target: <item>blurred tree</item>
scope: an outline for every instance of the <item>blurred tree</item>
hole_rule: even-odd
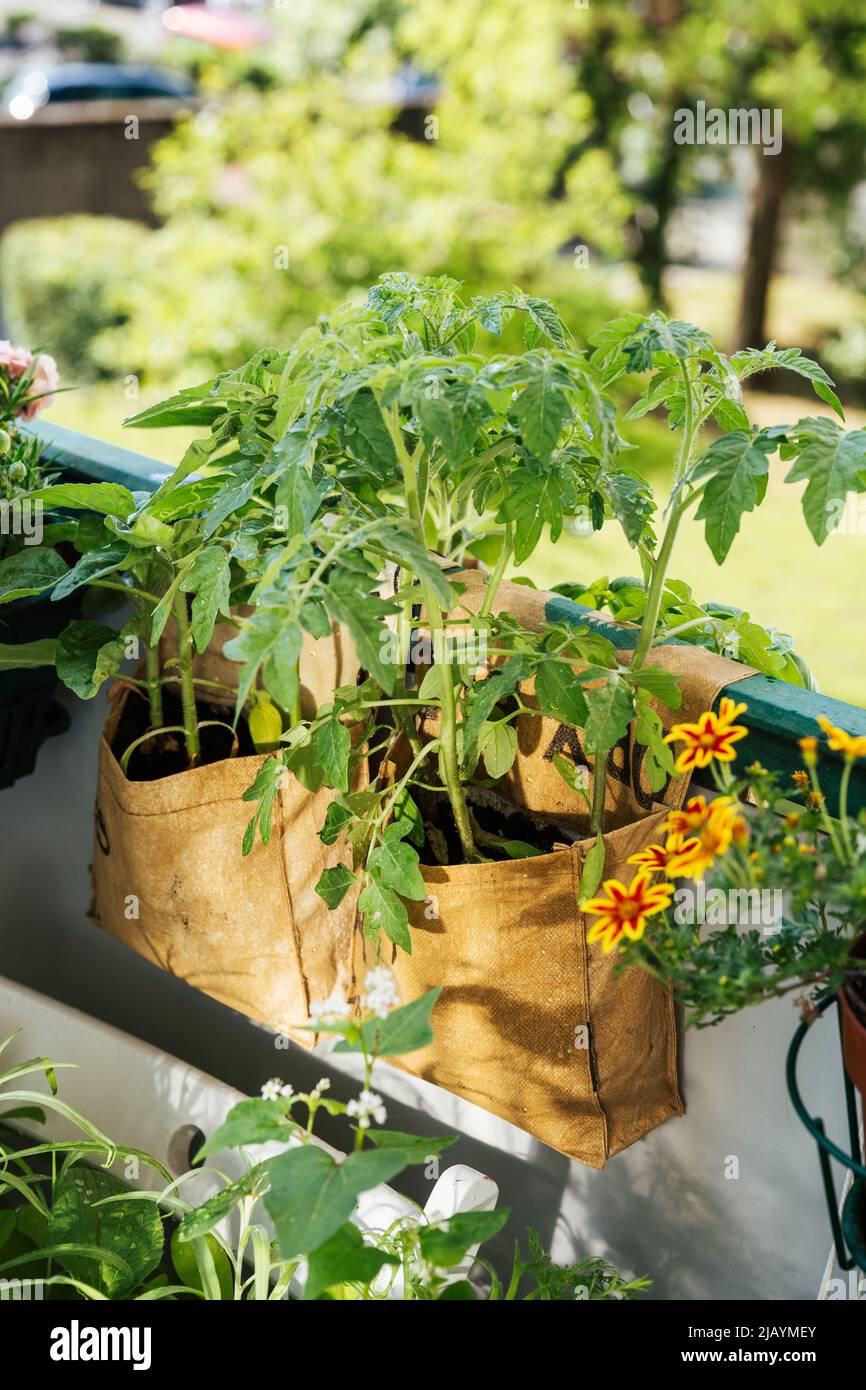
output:
[[[378,23],[379,7],[355,12],[339,60],[320,59],[294,82],[262,93],[247,87],[182,122],[173,135],[157,147],[146,181],[165,226],[153,234],[135,272],[118,287],[118,314],[128,321],[103,335],[97,349],[103,360],[164,377],[190,371],[191,362],[207,371],[238,360],[263,342],[286,338],[318,313],[366,286],[384,270],[407,266],[417,273],[450,272],[473,292],[512,281],[569,302],[578,324],[593,326],[606,307],[600,287],[562,250],[582,226],[604,252],[621,254],[629,206],[607,151],[589,144],[592,103],[579,89],[563,41],[561,0],[536,0],[530,16],[522,0],[465,0],[458,8],[439,0],[414,0],[394,22]],[[416,91],[423,99],[420,139],[399,129],[398,117]],[[289,25],[283,40],[296,54]]]
[[[780,108],[783,113],[783,144],[781,154],[767,158],[756,152],[756,177],[740,301],[737,334],[737,346],[762,346],[766,341],[766,313],[769,285],[777,261],[783,212],[792,195],[811,201],[820,200],[827,213],[836,215],[835,241],[840,242],[839,221],[848,215],[852,191],[866,175],[866,13],[860,0],[790,0],[782,7],[774,0],[735,0],[727,6],[735,43],[729,43],[725,83],[730,105]]]
[[[827,210],[845,216],[853,189],[863,178],[866,135],[866,11],[857,0],[703,0],[595,0],[585,9],[577,43],[581,83],[594,102],[594,140],[613,152],[624,183],[635,199],[632,227],[633,252],[650,300],[662,303],[669,219],[695,175],[695,157],[709,150],[673,142],[674,113],[704,100],[708,107],[782,109],[784,142],[777,156],[755,151],[755,176],[735,338],[738,346],[764,346],[768,290],[778,256],[785,209],[792,194],[822,199]]]
[[[91,24],[78,27],[59,28],[54,31],[53,42],[61,58],[73,62],[117,64],[122,61],[124,56],[124,44],[121,35],[100,25]]]

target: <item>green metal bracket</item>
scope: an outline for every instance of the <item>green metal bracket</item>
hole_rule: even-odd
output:
[[[843,1070],[850,1154],[827,1137],[823,1119],[809,1115],[800,1094],[796,1071],[800,1049],[813,1024],[805,1022],[800,1024],[790,1045],[786,1066],[787,1085],[790,1098],[798,1117],[816,1142],[823,1183],[837,1261],[842,1269],[847,1271],[858,1267],[866,1272],[866,1226],[863,1219],[866,1184],[866,1168],[863,1164],[860,1144],[855,1091],[843,1065]],[[832,1157],[856,1176],[846,1199],[841,1221],[839,1215],[834,1181],[830,1161]],[[817,1011],[821,1016],[835,1003],[841,1039],[838,996],[834,993],[822,1000]]]

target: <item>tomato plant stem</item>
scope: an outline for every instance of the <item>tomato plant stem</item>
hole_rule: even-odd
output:
[[[190,764],[194,765],[198,761],[200,754],[200,745],[194,683],[192,673],[193,647],[185,593],[178,591],[175,597],[173,608],[177,631],[178,649],[178,664],[183,722],[187,751]]]
[[[596,752],[593,776],[593,790],[591,816],[591,830],[596,835],[603,833],[603,823],[605,802],[608,750]]]
[[[160,727],[164,721],[162,692],[158,652],[157,648],[148,646],[146,650],[146,667],[150,725],[153,729]]]

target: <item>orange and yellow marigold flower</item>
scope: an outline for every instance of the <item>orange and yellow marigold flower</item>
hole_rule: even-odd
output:
[[[744,818],[733,813],[728,806],[710,815],[698,833],[700,849],[691,856],[687,876],[701,880],[705,871],[712,866],[716,859],[727,853],[735,839],[739,843],[743,843],[747,833]]]
[[[706,768],[712,761],[731,762],[737,756],[732,744],[747,736],[748,728],[733,721],[748,707],[743,703],[736,703],[727,696],[721,700],[718,714],[706,710],[695,723],[686,723],[674,725],[666,737],[665,742],[683,742],[686,746],[676,759],[676,769],[680,772],[687,772],[697,768]]]
[[[702,794],[688,798],[683,808],[671,810],[661,828],[672,834],[693,835],[703,826],[712,814],[717,814],[722,808],[733,806],[733,798],[729,796],[720,796],[709,802]]]
[[[683,808],[671,811],[661,827],[672,835],[688,836],[688,857],[680,860],[675,869],[673,865],[666,870],[672,877],[680,876],[700,879],[716,859],[728,851],[732,843],[741,846],[748,841],[748,830],[744,817],[737,812],[733,798],[729,796],[720,796],[709,802],[701,795],[689,799]]]
[[[822,730],[827,735],[829,750],[840,752],[847,758],[851,760],[866,756],[866,736],[853,736],[835,725],[824,715],[818,715],[817,721]]]
[[[701,841],[696,837],[688,838],[680,833],[668,835],[664,844],[654,844],[642,851],[629,857],[628,863],[637,865],[650,872],[664,872],[669,878],[686,877],[690,876],[690,866],[701,854]]]
[[[616,879],[606,880],[603,885],[604,895],[590,900],[583,905],[583,910],[599,917],[588,933],[588,942],[600,941],[605,954],[611,952],[621,941],[624,936],[636,941],[643,935],[648,917],[663,911],[669,906],[674,890],[673,884],[667,882],[652,884],[649,872],[639,872],[628,886]]]

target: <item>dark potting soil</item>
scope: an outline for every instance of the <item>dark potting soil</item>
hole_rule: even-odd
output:
[[[526,813],[489,789],[467,787],[470,811],[476,830],[483,832],[477,837],[479,850],[486,859],[503,860],[513,857],[504,848],[488,841],[488,835],[498,840],[523,841],[542,854],[551,853],[556,845],[570,842],[579,837],[575,831]],[[423,817],[426,834],[425,845],[421,853],[422,862],[428,865],[464,863],[465,859],[450,804],[445,793],[413,789],[413,796]]]
[[[131,781],[154,781],[189,770],[189,763],[183,733],[157,733],[137,747],[131,756],[126,774]],[[231,727],[232,708],[198,701],[199,721],[219,721],[219,727],[210,725],[199,730],[201,751],[197,766],[213,764],[232,756],[234,738]],[[131,692],[125,704],[112,744],[113,751],[119,760],[132,743],[147,733],[149,728],[149,707],[146,699],[137,689]],[[183,724],[180,697],[163,688],[163,726],[175,726]],[[251,756],[256,752],[245,718],[241,718],[236,731],[238,745],[234,756]]]

